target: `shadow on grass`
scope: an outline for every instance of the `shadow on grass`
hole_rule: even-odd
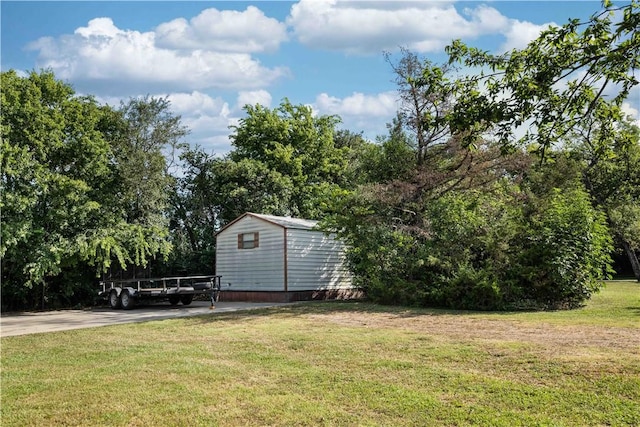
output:
[[[211,314],[202,315],[192,318],[194,322],[203,323],[211,323],[238,320],[254,319],[260,317],[294,317],[310,315],[330,315],[342,313],[388,314],[403,318],[414,318],[438,316],[468,316],[482,314],[513,314],[513,311],[506,312],[459,310],[382,305],[364,301],[316,301],[314,302],[301,302],[290,305],[230,312],[217,312],[213,310]]]
[[[437,316],[454,316],[458,317],[477,316],[507,317],[525,313],[543,313],[578,312],[587,307],[588,303],[584,306],[569,310],[557,309],[549,309],[545,310],[525,308],[500,311],[463,310],[385,305],[378,304],[365,300],[352,300],[342,301],[332,300],[330,301],[323,301],[301,302],[283,306],[230,312],[217,312],[213,311],[209,314],[200,316],[197,321],[205,323],[230,320],[231,319],[238,320],[269,316],[292,317],[307,315],[330,315],[342,313],[385,314],[401,318],[425,318]],[[628,305],[618,305],[619,309],[623,309],[633,316],[640,316],[640,306]],[[636,282],[626,281],[611,281],[607,283],[619,285],[636,284]]]
[[[635,306],[633,307],[624,307],[625,310],[629,310],[630,311],[634,314],[638,316],[640,316],[640,306]]]

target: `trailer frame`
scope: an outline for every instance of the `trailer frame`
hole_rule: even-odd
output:
[[[112,309],[121,309],[130,310],[140,301],[158,301],[167,300],[173,305],[177,305],[180,301],[184,305],[189,305],[196,295],[209,295],[212,308],[218,300],[221,289],[221,275],[201,275],[199,276],[163,277],[153,278],[115,279],[105,279],[100,282],[101,289],[97,292],[99,296],[107,301]]]

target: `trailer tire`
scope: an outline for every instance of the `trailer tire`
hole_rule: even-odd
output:
[[[168,298],[170,304],[173,306],[177,305],[180,301],[180,296],[176,295],[170,295]]]
[[[189,305],[193,301],[194,295],[192,294],[188,294],[186,295],[182,295],[181,297],[181,301],[183,305]]]
[[[109,304],[112,309],[117,309],[121,308],[121,301],[116,290],[114,288],[109,294]]]
[[[121,307],[125,310],[129,310],[135,307],[135,298],[131,295],[129,291],[125,289],[121,293],[120,297],[120,301]]]

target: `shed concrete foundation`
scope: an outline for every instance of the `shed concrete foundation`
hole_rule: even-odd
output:
[[[275,302],[279,303],[305,301],[326,300],[345,300],[360,299],[364,298],[364,294],[361,290],[355,289],[337,289],[333,290],[321,290],[301,291],[281,292],[259,291],[222,291],[218,300],[228,302]]]

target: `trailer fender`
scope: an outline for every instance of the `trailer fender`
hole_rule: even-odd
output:
[[[137,295],[137,288],[131,287],[125,287],[124,289],[128,290],[129,294],[134,297],[138,296]]]

